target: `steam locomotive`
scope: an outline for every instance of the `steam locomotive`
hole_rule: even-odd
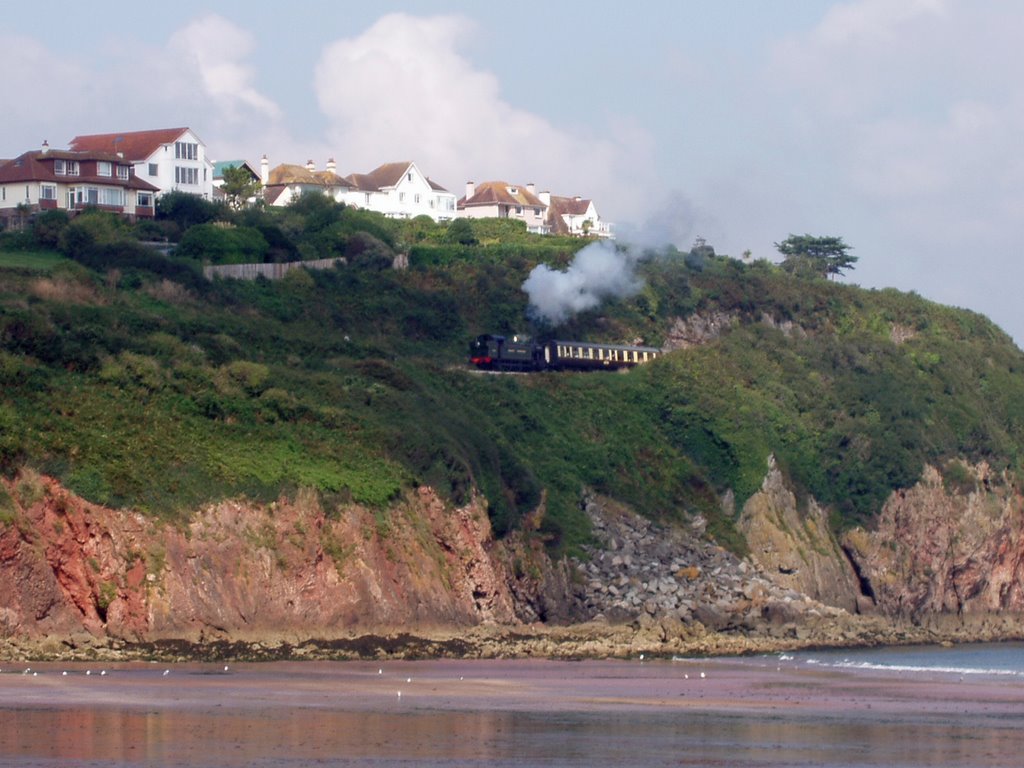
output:
[[[620,345],[558,340],[537,343],[527,335],[515,334],[509,337],[484,333],[469,344],[469,362],[479,369],[504,371],[583,370],[610,370],[633,367],[654,359],[661,354],[661,350],[653,347]]]

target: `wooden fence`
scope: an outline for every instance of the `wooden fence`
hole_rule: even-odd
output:
[[[234,279],[253,280],[262,275],[267,279],[272,280],[281,279],[291,270],[296,268],[317,269],[329,269],[340,263],[344,264],[346,260],[342,257],[324,259],[281,263],[260,263],[238,264],[204,266],[203,273],[208,280],[218,277]]]

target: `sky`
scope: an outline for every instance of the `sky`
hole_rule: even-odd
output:
[[[4,79],[0,159],[41,146],[65,147],[74,135],[182,126],[193,128],[213,159],[325,164],[333,156],[341,173],[366,172],[386,162],[412,160],[435,181],[461,197],[467,181],[497,180],[590,199],[625,241],[687,248],[700,236],[722,254],[779,260],[774,244],[793,234],[840,236],[860,260],[845,281],[871,288],[893,287],[988,315],[1022,345],[1024,260],[1017,256],[1024,238],[1024,6],[1019,0],[571,0],[521,7],[481,2],[299,0],[270,4],[239,0],[137,4],[95,0],[90,3],[9,4],[0,18]]]

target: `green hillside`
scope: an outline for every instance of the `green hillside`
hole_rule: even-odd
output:
[[[800,489],[832,507],[836,527],[869,521],[890,490],[916,482],[925,461],[948,467],[955,481],[958,458],[1018,470],[1024,437],[1024,355],[986,318],[892,290],[871,291],[704,253],[650,253],[636,265],[645,286],[638,294],[583,312],[556,329],[528,328],[567,338],[662,345],[676,319],[725,312],[731,322],[722,336],[623,374],[480,375],[466,370],[466,342],[477,333],[528,329],[523,281],[538,262],[564,268],[583,242],[530,236],[509,222],[473,222],[447,228],[424,220],[397,222],[313,200],[280,212],[233,212],[175,201],[162,207],[162,219],[130,229],[96,212],[68,222],[45,216],[34,233],[5,235],[0,251],[0,469],[10,475],[24,465],[53,475],[91,501],[177,519],[206,501],[238,495],[267,500],[300,487],[316,487],[330,510],[349,499],[378,509],[378,527],[387,531],[389,503],[410,487],[428,483],[459,503],[477,489],[487,495],[495,528],[504,533],[545,498],[547,511],[539,531],[553,549],[572,549],[589,535],[578,497],[584,485],[624,501],[653,518],[681,519],[702,512],[719,541],[742,552],[744,544],[721,509],[720,495],[732,489],[738,506],[758,487],[771,453]],[[204,280],[201,264],[346,256],[349,265],[322,271],[295,270],[279,281]],[[175,256],[165,257],[139,245],[137,238],[181,241]],[[390,269],[395,254],[408,254],[408,269]]]

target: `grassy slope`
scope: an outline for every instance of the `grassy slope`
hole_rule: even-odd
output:
[[[589,534],[577,500],[584,484],[624,500],[653,517],[680,518],[701,510],[722,542],[744,548],[720,510],[719,494],[732,488],[741,502],[759,485],[771,451],[801,488],[834,506],[837,526],[868,520],[891,489],[914,482],[924,461],[942,463],[959,456],[1017,469],[1024,423],[1024,357],[1003,334],[978,315],[937,306],[915,296],[797,279],[763,264],[750,267],[716,258],[696,270],[678,257],[645,264],[645,292],[576,318],[557,333],[578,338],[662,342],[672,318],[695,311],[728,310],[738,321],[722,339],[624,374],[474,375],[461,367],[467,340],[474,333],[520,327],[526,304],[518,287],[540,251],[508,248],[499,254],[470,249],[441,267],[416,266],[405,273],[345,270],[295,275],[281,282],[220,282],[187,290],[148,272],[93,273],[75,264],[48,264],[48,274],[0,267],[0,459],[7,472],[25,463],[58,476],[87,499],[173,517],[207,500],[235,494],[271,499],[283,489],[313,485],[328,499],[354,499],[383,509],[405,486],[429,482],[459,502],[476,486],[488,494],[497,530],[507,530],[547,492],[548,513],[540,529],[554,547],[573,547]],[[762,321],[765,316],[800,327],[787,333]],[[566,249],[544,252],[558,264],[572,254]],[[891,339],[894,325],[911,336],[899,345]]]

